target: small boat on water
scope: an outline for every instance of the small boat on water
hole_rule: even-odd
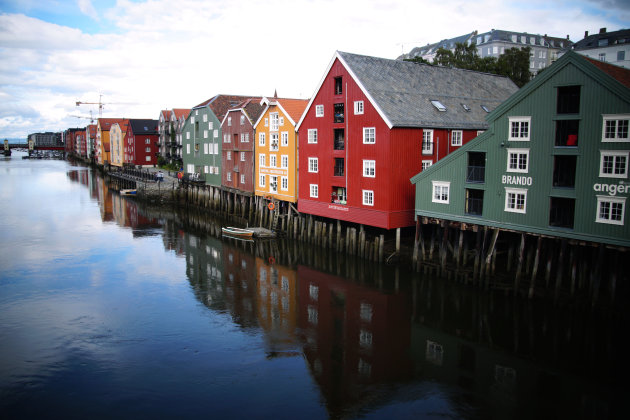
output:
[[[121,190],[120,191],[120,195],[124,195],[127,196],[132,195],[136,195],[137,191],[136,189],[123,189]]]
[[[246,229],[234,227],[222,227],[222,233],[225,235],[238,238],[251,239],[254,235],[254,231],[250,229]]]

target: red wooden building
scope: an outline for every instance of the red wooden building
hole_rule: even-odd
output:
[[[518,89],[508,78],[470,71],[336,52],[297,127],[299,131],[299,191],[298,210],[304,213],[389,229],[413,225],[415,192],[409,180],[421,170],[477,136],[478,132],[487,128],[485,116]]]
[[[158,120],[146,119],[130,119],[127,128],[127,133],[125,137],[125,146],[127,149],[127,157],[123,163],[141,166],[151,166],[157,164],[157,157],[159,150],[159,145]]]
[[[254,191],[254,125],[263,110],[260,97],[246,99],[226,113],[221,124],[221,130],[223,135],[222,144],[222,184],[225,188],[235,191],[248,193],[252,195]]]

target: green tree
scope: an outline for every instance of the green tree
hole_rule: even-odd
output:
[[[512,48],[505,50],[504,54],[501,55],[497,61],[497,74],[509,77],[519,88],[526,84],[531,78],[531,74],[529,70],[530,60],[530,47],[524,48]]]

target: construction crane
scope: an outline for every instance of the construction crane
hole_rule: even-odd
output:
[[[76,101],[76,105],[77,107],[81,105],[90,104],[98,105],[99,109],[99,118],[101,118],[104,105],[106,105],[106,104],[102,102],[102,96],[104,95],[99,95],[99,102],[90,102],[80,101]],[[125,104],[123,103],[107,103],[110,104]]]
[[[68,115],[71,117],[83,119],[89,119],[91,124],[94,124],[94,119],[91,109],[90,111],[90,115],[89,117],[85,116],[75,115]]]

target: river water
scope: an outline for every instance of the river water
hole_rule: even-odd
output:
[[[94,170],[65,161],[23,159],[16,153],[0,162],[0,418],[441,418],[481,419],[490,418],[625,418],[628,392],[626,341],[628,311],[526,301],[412,273],[409,269],[359,261],[302,244],[283,241],[252,243],[219,238],[220,219],[190,211],[149,208],[111,191]]]

